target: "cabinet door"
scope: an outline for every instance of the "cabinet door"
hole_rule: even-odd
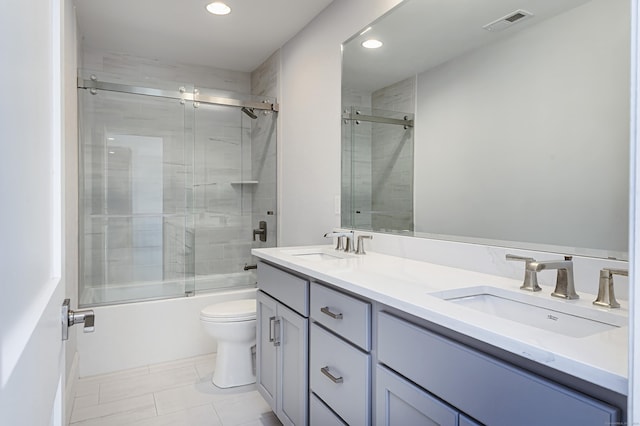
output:
[[[407,425],[418,426],[457,426],[458,412],[440,401],[422,389],[414,385],[383,367],[378,365],[376,379],[376,425],[401,426]]]
[[[347,423],[352,426],[365,426],[371,424],[371,382],[370,361],[371,355],[363,352],[325,329],[316,323],[312,323],[310,329],[311,337],[309,366],[310,370],[310,389]]]
[[[257,388],[259,392],[270,406],[274,412],[276,411],[277,369],[276,358],[277,348],[272,340],[274,333],[274,323],[276,316],[276,308],[277,302],[263,292],[258,291],[256,296],[257,302],[257,319],[256,358],[257,362],[256,373],[256,380]]]
[[[308,368],[307,364],[308,348],[308,320],[281,304],[277,304],[277,311],[280,327],[278,354],[278,383],[277,414],[281,422],[285,425],[306,425],[308,421]]]

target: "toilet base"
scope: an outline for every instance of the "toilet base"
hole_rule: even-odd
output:
[[[220,388],[228,388],[252,384],[256,382],[256,377],[254,373],[252,351],[253,341],[252,344],[228,342],[219,342],[215,368],[211,383]]]

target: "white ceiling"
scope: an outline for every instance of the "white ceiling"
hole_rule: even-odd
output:
[[[186,64],[203,65],[224,69],[248,72],[253,71],[269,56],[297,33],[333,0],[225,0],[232,9],[231,15],[216,16],[206,12],[205,5],[211,1],[201,0],[76,0],[78,26],[84,47],[168,60]]]
[[[496,41],[585,3],[590,0],[410,0],[402,3],[388,14],[372,24],[370,30],[361,35],[357,34],[343,47],[343,86],[360,91],[371,92],[441,64],[465,52]],[[535,15],[500,32],[489,32],[481,27],[487,24],[519,9],[523,9]],[[369,38],[377,38],[385,43],[380,49],[363,49],[360,43]]]

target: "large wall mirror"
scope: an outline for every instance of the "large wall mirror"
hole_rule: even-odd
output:
[[[349,228],[618,259],[628,259],[630,52],[630,1],[620,0],[406,0],[344,43],[342,83],[342,225]],[[380,41],[379,48],[366,48],[368,39]]]

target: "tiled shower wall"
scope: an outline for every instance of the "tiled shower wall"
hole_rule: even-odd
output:
[[[274,245],[276,232],[275,211],[276,164],[275,141],[276,128],[272,113],[260,114],[258,120],[252,120],[237,109],[204,105],[192,111],[185,109],[183,114],[161,108],[150,115],[141,112],[148,107],[132,104],[101,112],[102,122],[120,120],[119,124],[109,123],[110,128],[119,128],[122,132],[158,136],[163,139],[162,164],[162,225],[153,227],[147,238],[139,239],[140,227],[131,226],[131,219],[105,219],[85,226],[85,248],[90,251],[86,255],[83,281],[86,286],[104,286],[105,268],[110,268],[108,284],[177,279],[186,276],[240,272],[244,265],[251,262],[250,254],[252,229],[257,227],[258,220],[271,220],[267,244]],[[278,57],[276,53],[253,74],[180,64],[168,64],[158,60],[85,49],[81,67],[113,80],[115,75],[124,84],[153,86],[157,82],[175,82],[178,87],[186,81],[198,86],[216,89],[216,93],[250,93],[252,85],[263,95],[277,94]],[[103,190],[105,183],[99,175],[106,135],[100,129],[91,131],[91,176],[86,175],[85,208],[94,213],[103,212],[101,203],[105,200]],[[132,184],[126,166],[120,175],[110,172],[109,188],[120,188],[120,194]],[[184,142],[195,133],[195,146]],[[258,184],[242,184],[243,181],[258,181]],[[104,241],[121,242],[117,247]],[[175,124],[172,130],[161,130],[169,127],[169,123]],[[141,253],[150,255],[141,262]],[[132,211],[123,205],[123,213]],[[134,241],[141,241],[141,246],[135,247]],[[192,211],[185,211],[185,206],[192,206]],[[102,265],[105,258],[110,260],[107,265]],[[140,275],[145,268],[150,273]],[[149,254],[160,251],[159,256]],[[267,210],[275,214],[267,216]]]
[[[277,119],[272,119],[274,112],[260,112],[257,119],[251,122],[251,133],[252,137],[251,152],[251,161],[252,179],[259,182],[255,187],[252,193],[252,217],[251,224],[256,229],[260,221],[265,221],[267,225],[267,242],[262,242],[257,238],[252,244],[252,248],[271,247],[277,244],[277,197],[277,151],[276,147],[277,141]],[[261,65],[251,73],[251,95],[262,96],[277,100],[279,94],[280,62],[280,50],[273,54]]]

